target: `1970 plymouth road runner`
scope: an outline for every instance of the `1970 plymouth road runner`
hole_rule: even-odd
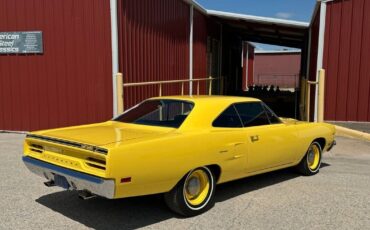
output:
[[[216,184],[284,168],[295,166],[304,175],[315,175],[319,170],[323,152],[331,149],[335,143],[334,139],[335,129],[333,125],[322,123],[311,123],[279,118],[261,101],[253,98],[218,96],[172,96],[148,99],[113,119],[102,123],[32,132],[25,139],[23,160],[29,170],[45,178],[47,187],[56,185],[71,190],[79,190],[82,197],[86,199],[96,195],[112,199],[160,193],[164,193],[165,202],[174,211],[185,216],[198,215],[214,205],[215,188]]]

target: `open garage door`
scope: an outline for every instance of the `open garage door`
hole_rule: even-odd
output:
[[[309,28],[309,23],[269,18],[215,11],[208,11],[208,14],[222,25],[222,38],[221,83],[223,94],[230,95],[249,96],[256,97],[263,100],[273,108],[279,116],[299,118],[297,119],[303,119],[303,112],[299,110],[305,106],[299,104],[301,95],[300,83],[304,77],[307,69]],[[299,52],[298,63],[295,63],[298,69],[297,73],[274,73],[268,72],[268,74],[256,73],[256,62],[253,43],[262,43],[287,47],[290,47]]]

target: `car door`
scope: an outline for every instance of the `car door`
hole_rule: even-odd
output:
[[[246,165],[247,172],[252,172],[265,170],[288,164],[292,162],[294,158],[296,149],[295,146],[297,135],[294,126],[284,124],[267,106],[260,102],[248,102],[244,103],[239,103],[234,105],[242,121],[244,129],[244,134],[247,141],[247,149],[242,150],[247,152],[247,167]]]
[[[245,171],[247,159],[247,152],[241,150],[246,149],[247,143],[245,136],[245,131],[239,116],[236,111],[234,105],[231,105],[223,111],[213,122],[212,125],[213,127],[210,134],[213,141],[207,146],[211,151],[215,152],[221,163],[222,161],[223,176],[223,180],[227,181],[245,176]]]

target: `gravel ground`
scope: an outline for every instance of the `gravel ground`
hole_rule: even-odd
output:
[[[0,193],[2,197],[0,201],[0,229],[130,229],[137,228],[160,229],[370,229],[370,142],[337,137],[337,146],[329,153],[325,155],[320,173],[312,177],[303,177],[290,170],[284,170],[244,179],[224,184],[217,187],[216,202],[215,207],[203,215],[191,218],[182,218],[174,214],[167,209],[160,195],[117,200],[108,200],[100,198],[84,201],[80,200],[75,192],[64,191],[58,188],[48,188],[43,185],[43,179],[32,174],[26,169],[21,160],[23,135],[15,134],[0,134],[0,156],[1,161],[0,174],[1,188]]]

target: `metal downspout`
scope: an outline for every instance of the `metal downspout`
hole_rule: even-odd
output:
[[[118,73],[119,69],[119,65],[118,44],[118,24],[117,19],[118,21],[117,14],[117,0],[110,0],[110,6],[111,26],[111,32],[112,64],[112,77],[113,97],[113,115],[116,116],[118,115],[117,102],[117,93],[116,74]]]
[[[320,15],[320,23],[319,32],[318,51],[317,61],[316,78],[316,82],[320,81],[319,80],[319,70],[323,68],[323,64],[324,46],[325,31],[326,17],[326,1],[323,1],[319,4],[321,4]],[[315,87],[315,106],[314,117],[314,121],[318,121],[318,101],[319,91],[318,87]]]

